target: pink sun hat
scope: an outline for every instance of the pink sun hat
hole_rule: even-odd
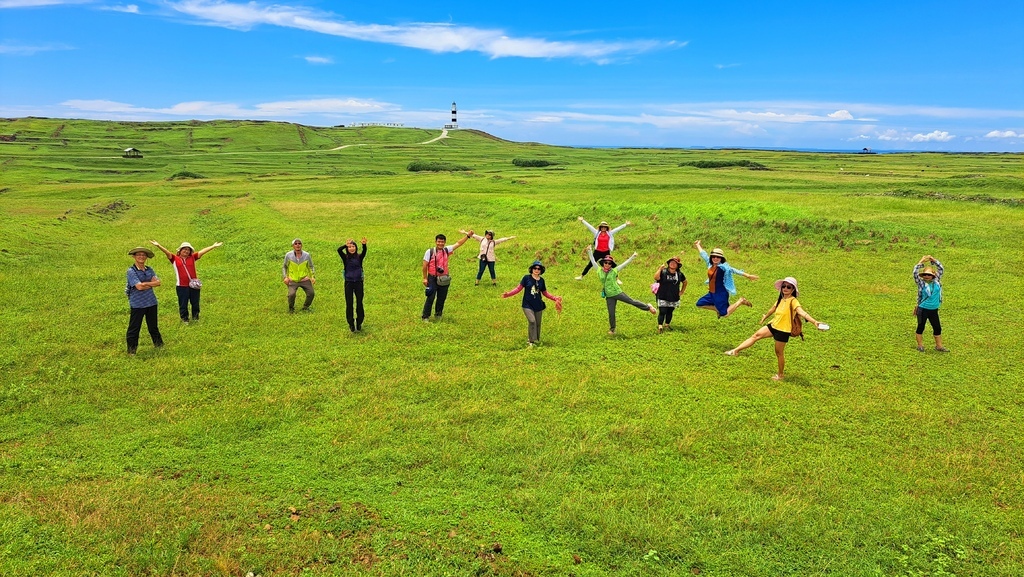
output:
[[[774,286],[776,290],[781,291],[782,284],[785,283],[792,285],[794,288],[793,294],[796,296],[798,292],[798,288],[797,281],[794,277],[786,277],[783,279],[775,281]]]

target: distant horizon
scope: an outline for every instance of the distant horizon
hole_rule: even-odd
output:
[[[882,149],[870,147],[846,148],[790,147],[723,145],[674,145],[656,146],[601,144],[563,144],[535,141],[524,141],[511,139],[495,133],[470,126],[460,126],[450,130],[475,130],[513,143],[534,144],[556,147],[605,149],[722,150],[744,150],[774,152],[802,152],[848,154],[865,154],[865,148],[872,154],[1020,154],[1024,151],[972,150],[927,150]],[[77,117],[35,116],[5,117],[6,120],[32,119],[70,121],[154,123],[226,122],[282,123],[299,125],[314,128],[357,128],[351,125],[320,125],[284,120],[240,118],[133,120],[100,119]],[[383,128],[429,130],[443,131],[444,127],[418,126],[407,125],[399,126],[387,126],[383,123],[368,121],[361,121],[352,124],[363,124]]]

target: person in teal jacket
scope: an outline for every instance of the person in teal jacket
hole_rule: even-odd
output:
[[[588,247],[588,255],[593,267],[598,268],[598,278],[602,286],[602,295],[606,300],[609,319],[609,334],[614,336],[616,329],[616,306],[619,301],[629,304],[639,309],[646,310],[655,316],[659,313],[653,305],[634,300],[623,291],[618,282],[618,272],[624,268],[638,255],[634,252],[626,261],[618,266],[610,255],[602,258],[600,264],[595,261],[592,247]]]
[[[915,336],[918,351],[923,353],[923,334],[926,321],[931,324],[935,342],[935,350],[941,352],[949,352],[942,344],[942,330],[938,312],[942,299],[942,287],[940,282],[944,272],[943,264],[930,255],[924,255],[913,269],[913,277],[918,287],[918,304],[916,308],[917,327]],[[931,267],[924,264],[929,262]]]

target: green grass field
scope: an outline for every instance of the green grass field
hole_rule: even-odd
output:
[[[121,123],[42,119],[0,119],[0,174],[0,336],[0,575],[499,575],[505,576],[692,575],[1019,575],[1024,564],[1024,395],[1023,344],[1024,154],[913,154],[875,155],[717,150],[577,149],[508,142],[469,130],[426,145],[441,131],[391,128],[317,128],[266,122]],[[170,247],[225,242],[199,262],[204,320],[188,326],[178,322],[171,266],[161,257],[150,262],[165,282],[157,290],[165,349],[154,350],[144,329],[137,358],[125,355],[127,249],[152,239]],[[595,274],[576,282],[590,236],[575,218],[635,223],[617,236],[617,255],[640,254],[621,274],[628,294],[647,301],[655,269],[671,255],[681,255],[690,283],[670,333],[657,334],[653,316],[620,306],[618,334],[611,338]],[[453,283],[443,322],[422,323],[421,257],[439,231],[456,240],[460,227],[518,236],[497,249],[499,288],[473,285],[477,244],[470,242],[453,257]],[[833,328],[788,344],[786,381],[774,383],[775,358],[767,341],[732,359],[721,354],[757,330],[757,318],[775,302],[774,279],[796,276],[804,308]],[[698,238],[762,280],[736,282],[753,306],[721,321],[691,305],[702,294],[703,266],[691,244]],[[926,253],[946,265],[942,318],[948,354],[915,351],[913,265]],[[535,258],[545,262],[548,290],[565,298],[565,313],[546,312],[541,347],[528,350],[519,297],[501,300]],[[338,245],[367,236],[366,323],[362,334],[347,331]],[[287,315],[280,260],[298,235],[318,266],[314,313]],[[680,166],[701,161],[756,161],[769,170]],[[466,166],[469,172],[409,172],[415,161]],[[558,162],[543,168],[516,167],[515,158]],[[140,148],[144,159],[121,159],[126,147]]]

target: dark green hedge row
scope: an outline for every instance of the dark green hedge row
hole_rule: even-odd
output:
[[[472,171],[471,167],[442,162],[413,161],[408,165],[407,170],[415,172],[422,171],[442,172],[443,171]]]
[[[765,165],[749,160],[702,160],[680,163],[679,166],[691,166],[699,168],[714,168],[737,167],[745,167],[754,170],[769,170]]]

